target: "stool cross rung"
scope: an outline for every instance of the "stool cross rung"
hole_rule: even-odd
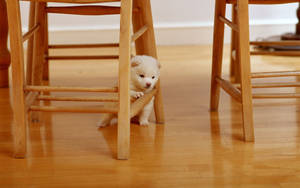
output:
[[[260,5],[275,4],[281,4],[294,3],[298,1],[293,0],[286,0],[282,1],[274,0],[250,0],[246,2],[249,4],[256,4]],[[237,4],[237,0],[226,0],[226,3],[231,4]]]
[[[27,91],[45,92],[103,92],[112,93],[116,93],[118,92],[118,88],[116,87],[106,87],[96,88],[78,87],[71,87],[53,86],[25,86],[24,90]]]
[[[237,32],[239,31],[237,24],[234,24],[233,22],[222,16],[219,16],[219,20],[223,22],[229,26],[230,27]]]
[[[24,42],[30,38],[30,36],[31,38],[33,34],[40,28],[40,24],[37,24],[31,28],[28,32],[23,35],[22,40]]]
[[[138,114],[141,110],[143,108],[148,104],[156,93],[157,91],[157,89],[155,89],[150,92],[146,94],[142,97],[138,99],[132,104],[131,103],[130,116],[132,118]]]
[[[242,98],[241,93],[235,86],[228,81],[223,79],[219,77],[216,78],[217,83],[221,86],[221,88],[225,91],[231,96],[239,102],[242,102]]]
[[[27,111],[31,105],[35,102],[38,96],[38,93],[36,92],[29,92],[26,94],[25,101],[25,105]]]
[[[49,13],[64,14],[83,15],[107,15],[120,14],[120,7],[112,6],[108,6],[96,5],[94,6],[76,6],[58,7],[46,7],[46,12]]]
[[[48,60],[91,60],[102,59],[106,60],[111,59],[117,59],[120,57],[117,55],[101,55],[99,56],[46,56],[45,58]]]
[[[251,50],[250,55],[267,55],[282,56],[300,56],[300,52],[295,50],[293,52],[292,50],[288,51],[283,51],[285,50],[279,51],[272,51],[263,50],[259,51],[252,51]]]
[[[252,83],[252,88],[257,88],[255,89],[264,88],[272,88],[289,87],[300,87],[300,82],[268,82],[264,83]],[[238,89],[240,90],[241,89],[240,84],[234,84],[237,88]]]
[[[250,45],[263,46],[274,46],[278,45],[283,46],[300,46],[300,41],[294,40],[289,40],[285,41],[250,41]]]
[[[48,48],[51,49],[57,49],[74,48],[93,48],[110,47],[119,47],[119,44],[117,43],[106,43],[102,44],[57,44],[49,45]]]
[[[275,71],[273,72],[260,72],[252,73],[251,76],[253,78],[262,78],[279,77],[283,77],[296,76],[300,76],[300,71]]]
[[[92,106],[94,107],[86,106],[72,106],[68,107],[56,106],[30,106],[29,110],[31,111],[35,111],[52,112],[61,112],[80,113],[114,113],[114,114],[118,113],[118,109],[116,108],[111,107],[107,107],[99,106],[101,107]]]
[[[285,82],[273,83],[267,82],[269,83],[254,83],[252,84],[252,88],[270,88],[285,87],[300,87],[300,82]]]
[[[135,33],[133,35],[131,38],[131,41],[134,42],[135,41],[140,37],[147,31],[148,27],[149,26],[145,25],[141,28]]]
[[[41,95],[37,97],[38,100],[51,101],[69,101],[86,102],[119,102],[118,97],[75,97],[57,96]]]
[[[268,99],[266,98],[272,99],[281,98],[279,99],[286,98],[300,98],[300,94],[298,93],[255,93],[254,95],[253,93],[253,98],[256,99]]]

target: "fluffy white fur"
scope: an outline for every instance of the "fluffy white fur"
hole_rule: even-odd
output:
[[[139,55],[131,58],[131,72],[130,89],[131,101],[135,101],[137,99],[141,97],[146,93],[150,92],[155,86],[158,79],[160,75],[160,63],[154,58],[149,56],[143,55]],[[154,96],[149,103],[143,109],[138,116],[139,124],[144,126],[149,125],[149,118],[151,113],[153,109]],[[112,114],[104,114],[102,118],[98,124],[99,127],[104,127],[116,123],[116,115]]]

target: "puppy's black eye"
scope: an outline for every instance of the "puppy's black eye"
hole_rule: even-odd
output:
[[[140,78],[144,78],[144,75],[142,74],[138,76],[142,77]]]
[[[156,76],[152,76],[152,79],[156,78],[154,77]]]

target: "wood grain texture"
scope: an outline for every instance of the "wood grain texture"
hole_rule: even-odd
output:
[[[153,123],[156,119],[152,115],[150,127],[142,127],[136,124],[131,123],[131,147],[130,160],[126,161],[114,160],[117,153],[117,125],[99,129],[95,127],[102,115],[95,114],[42,113],[40,122],[31,124],[28,128],[27,138],[28,142],[27,160],[17,160],[11,157],[13,152],[12,125],[12,110],[9,98],[12,93],[7,89],[0,89],[0,186],[5,187],[101,187],[109,188],[122,187],[139,188],[143,187],[160,188],[211,188],[238,187],[287,188],[298,187],[300,180],[298,173],[300,169],[299,161],[300,157],[300,118],[300,100],[284,99],[254,100],[255,143],[244,143],[243,138],[241,111],[241,106],[229,97],[226,93],[222,92],[219,113],[209,111],[209,99],[211,60],[211,46],[167,46],[157,48],[162,65],[161,74],[166,123],[164,126]],[[110,61],[103,64],[90,61],[73,62],[71,68],[68,63],[54,62],[50,68],[52,75],[50,80],[53,85],[77,85],[82,87],[111,85],[117,80],[117,65]],[[293,70],[300,69],[298,58],[265,57],[254,57],[253,71],[271,71],[280,69]],[[97,53],[99,49],[83,49],[83,54]],[[225,45],[224,58],[229,58],[229,46]],[[77,53],[76,49],[72,50],[65,49],[62,53]],[[285,87],[282,92],[294,92]],[[224,76],[229,75],[228,69],[224,69]],[[229,67],[228,61],[224,61],[224,66]],[[279,78],[267,78],[277,82]],[[266,88],[260,92],[269,92]],[[55,56],[61,52],[53,52]]]

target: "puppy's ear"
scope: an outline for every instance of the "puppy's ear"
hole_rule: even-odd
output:
[[[131,63],[131,67],[135,67],[139,65],[141,63],[137,61],[132,61]]]
[[[131,67],[135,67],[139,65],[140,65],[141,61],[140,61],[139,57],[136,56],[132,58],[131,61]]]

